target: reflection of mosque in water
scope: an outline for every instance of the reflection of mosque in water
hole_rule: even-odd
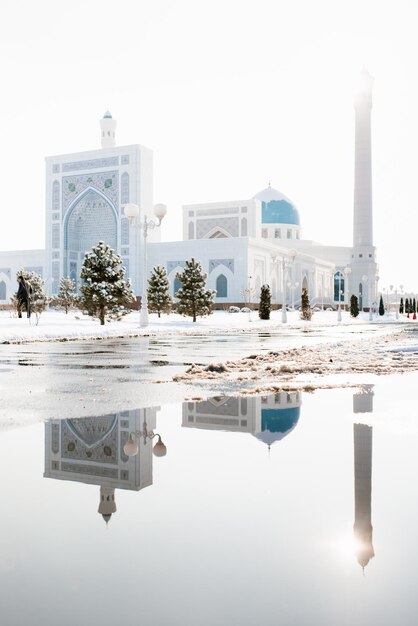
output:
[[[187,402],[183,404],[182,426],[187,427],[215,430],[215,429],[250,433],[270,447],[275,442],[282,439],[292,431],[298,422],[300,414],[301,392],[281,392],[264,396],[230,397],[215,397],[203,402]]]
[[[138,438],[139,453],[135,456],[128,456],[123,449],[132,432],[143,431],[144,425],[151,434],[156,424],[157,407],[122,412],[103,416],[50,421],[45,424],[45,470],[44,477],[85,483],[100,486],[100,499],[98,511],[107,523],[112,514],[116,512],[115,489],[118,488],[138,491],[152,484],[152,444],[149,438]]]
[[[365,424],[358,423],[354,425],[354,472],[355,494],[355,512],[354,535],[357,547],[356,553],[357,559],[363,570],[374,556],[373,539],[373,529],[371,521],[372,468],[372,445],[373,431],[372,427]],[[353,407],[354,413],[367,413],[373,411],[373,392],[371,387],[353,396]]]

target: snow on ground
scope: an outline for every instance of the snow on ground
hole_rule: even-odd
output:
[[[277,329],[285,327],[299,328],[307,332],[315,326],[362,325],[370,323],[368,314],[361,313],[358,318],[351,318],[348,312],[342,312],[342,322],[338,322],[336,311],[322,311],[314,313],[311,323],[301,320],[299,311],[291,311],[287,313],[288,324],[281,324],[281,311],[273,311],[270,320],[260,320],[256,311],[249,313],[229,313],[225,311],[215,311],[212,315],[199,319],[194,324],[191,319],[174,314],[164,315],[159,319],[156,314],[150,314],[150,325],[144,329],[139,327],[139,312],[133,312],[116,322],[108,322],[102,327],[98,320],[73,311],[67,314],[60,311],[47,311],[41,314],[38,325],[33,317],[30,321],[25,317],[19,319],[7,311],[0,311],[0,343],[14,343],[40,341],[54,341],[77,340],[92,338],[102,339],[108,337],[117,337],[182,334],[205,334],[223,332],[247,332]],[[374,317],[373,325],[403,323],[418,324],[402,315],[396,321],[394,312],[390,315]]]

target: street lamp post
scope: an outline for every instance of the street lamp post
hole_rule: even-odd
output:
[[[282,311],[281,322],[283,323],[287,323],[286,302],[286,275],[285,277],[286,267],[287,267],[285,258],[283,256],[282,261],[282,282],[283,288],[282,307]]]
[[[148,306],[147,289],[147,243],[148,229],[153,229],[160,226],[163,219],[167,212],[167,207],[163,204],[156,204],[154,207],[154,214],[158,221],[156,222],[144,215],[142,222],[135,223],[135,221],[139,213],[139,209],[138,205],[131,203],[125,205],[124,213],[129,219],[130,225],[131,227],[141,229],[143,233],[143,279],[140,316],[140,326],[144,327],[148,326],[149,320]]]
[[[152,440],[156,437],[158,437],[158,441],[153,448],[153,454],[158,457],[162,457],[166,455],[167,449],[164,443],[162,442],[161,437],[158,433],[154,433],[152,430],[148,430],[146,421],[145,420],[141,429],[130,433],[128,440],[125,444],[123,449],[125,454],[128,456],[136,456],[139,451],[137,440],[143,439],[144,446],[148,440]]]

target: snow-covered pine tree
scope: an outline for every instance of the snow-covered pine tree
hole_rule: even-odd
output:
[[[379,315],[381,316],[385,315],[385,309],[383,300],[383,296],[381,295],[380,294],[379,309]]]
[[[271,294],[269,284],[265,284],[261,286],[260,296],[259,313],[259,318],[263,320],[270,320],[271,302]]]
[[[90,316],[99,318],[100,324],[104,325],[106,317],[117,319],[130,312],[127,306],[134,301],[134,295],[131,288],[130,280],[125,280],[125,269],[122,264],[121,257],[115,253],[113,249],[101,240],[91,251],[86,253],[80,275],[84,282],[80,287],[81,294],[80,305]]]
[[[399,313],[402,314],[404,313],[404,304],[403,297],[400,298]]]
[[[76,307],[78,302],[78,298],[75,291],[75,285],[73,279],[64,277],[60,279],[59,289],[57,294],[51,298],[50,304],[54,307],[63,308],[67,314],[69,309]]]
[[[148,281],[148,287],[147,291],[148,299],[148,307],[150,312],[156,312],[160,318],[161,313],[170,313],[172,304],[172,300],[169,291],[169,282],[166,270],[164,267],[158,265],[152,270],[151,275]]]
[[[41,276],[35,272],[20,270],[16,273],[16,278],[21,275],[27,284],[28,282],[31,288],[30,304],[31,312],[35,314],[36,324],[38,324],[41,313],[45,310],[48,304],[48,298],[44,289],[45,282]]]
[[[184,270],[176,275],[177,279],[181,282],[181,286],[175,295],[178,300],[176,309],[178,313],[184,316],[191,316],[196,323],[196,316],[203,316],[211,314],[211,310],[216,292],[205,288],[207,274],[203,273],[200,262],[193,258],[186,261]]]
[[[350,315],[355,318],[359,315],[359,311],[358,298],[355,294],[352,294],[350,300]]]
[[[302,320],[310,321],[312,317],[313,313],[312,309],[311,309],[309,300],[308,291],[306,288],[303,288],[301,294],[301,312],[300,316]]]
[[[405,300],[405,313],[409,313],[410,312],[409,307],[409,300],[407,297]]]

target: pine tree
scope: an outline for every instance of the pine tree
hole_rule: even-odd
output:
[[[61,278],[60,280],[59,289],[58,293],[51,299],[50,304],[55,307],[62,308],[64,309],[67,315],[69,309],[76,307],[78,302],[78,298],[75,291],[75,285],[73,279],[69,278]]]
[[[350,299],[350,315],[355,318],[359,315],[358,297],[354,294],[353,294]]]
[[[201,264],[193,258],[186,261],[184,270],[176,275],[177,279],[181,282],[181,286],[174,296],[178,299],[177,308],[177,312],[184,316],[191,316],[196,323],[196,316],[202,316],[211,314],[211,310],[216,292],[205,288],[205,283],[207,276],[202,270]]]
[[[417,299],[413,298],[412,311],[414,313],[416,313],[416,300]]]
[[[380,295],[379,308],[379,315],[382,316],[385,314],[385,310],[384,306],[383,297],[384,296]]]
[[[152,270],[148,285],[147,293],[148,297],[148,307],[150,312],[156,312],[160,318],[161,313],[170,313],[172,302],[169,292],[169,282],[166,270],[163,266],[157,266]]]
[[[86,253],[80,276],[84,283],[80,286],[81,296],[80,303],[90,316],[98,317],[101,325],[104,325],[106,316],[114,319],[118,319],[129,312],[127,305],[134,301],[134,295],[131,288],[130,280],[125,280],[125,269],[122,265],[122,259],[107,245],[101,240],[90,252]]]
[[[308,290],[305,288],[303,288],[301,294],[301,316],[300,314],[301,319],[308,321],[310,321],[312,317],[313,313],[312,308],[311,310],[308,294]]]
[[[269,284],[261,285],[260,297],[259,314],[259,318],[263,320],[270,320],[271,304],[271,294]]]
[[[399,312],[401,314],[405,313],[404,312],[404,304],[402,296],[400,299]]]
[[[29,284],[31,289],[30,304],[31,312],[35,314],[36,324],[38,324],[41,313],[45,310],[48,304],[48,298],[44,289],[45,282],[41,276],[35,272],[21,270],[17,272],[16,277],[22,276],[25,282]]]
[[[409,313],[409,300],[407,297],[405,300],[405,313]]]

